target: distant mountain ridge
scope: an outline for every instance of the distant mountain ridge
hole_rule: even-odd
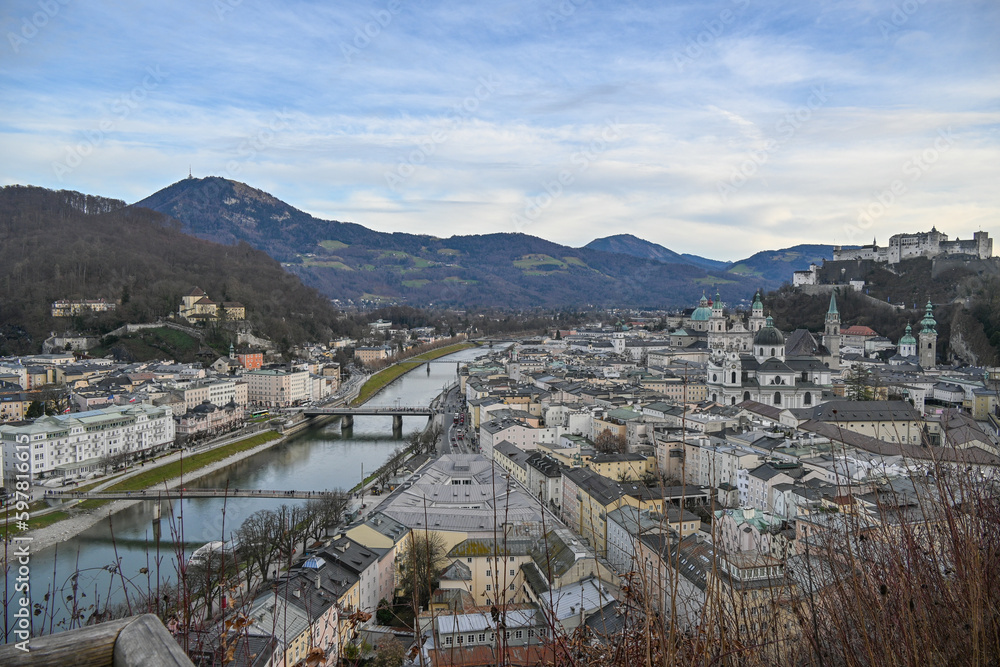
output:
[[[823,261],[831,260],[834,246],[821,244],[802,244],[783,249],[761,251],[746,259],[735,262],[726,262],[704,258],[696,255],[678,253],[665,247],[628,234],[622,234],[593,240],[586,247],[660,261],[686,263],[712,271],[723,271],[737,279],[754,278],[771,289],[789,281],[794,271],[807,269],[810,264],[822,265]]]
[[[630,234],[620,234],[593,240],[583,247],[592,249],[622,254],[665,262],[688,264],[712,271],[724,271],[730,266],[731,262],[709,259],[695,255],[678,253],[663,246],[640,238]]]

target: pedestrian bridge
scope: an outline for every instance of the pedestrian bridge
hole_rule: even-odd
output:
[[[69,500],[74,499],[147,500],[151,501],[172,500],[184,498],[276,498],[299,499],[316,499],[325,497],[334,493],[344,493],[340,491],[315,491],[269,490],[211,489],[180,489],[153,489],[134,491],[69,491],[47,490],[43,499]]]

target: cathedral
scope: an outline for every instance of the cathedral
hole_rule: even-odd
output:
[[[779,408],[796,408],[807,407],[821,403],[823,390],[831,387],[831,369],[839,368],[840,318],[836,303],[836,295],[832,294],[821,344],[806,330],[793,331],[788,340],[774,325],[771,317],[765,318],[759,293],[755,298],[750,315],[746,322],[737,321],[731,325],[724,315],[724,305],[718,297],[711,303],[711,314],[707,321],[710,353],[707,369],[708,397],[715,402],[731,406],[748,399]]]

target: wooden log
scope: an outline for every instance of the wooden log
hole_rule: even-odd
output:
[[[7,667],[63,667],[69,665],[83,667],[193,667],[191,662],[155,614],[146,614],[141,616],[125,618],[78,629],[30,639],[27,653],[12,643],[0,647],[0,665]]]
[[[154,614],[145,614],[137,617],[120,632],[114,646],[114,656],[113,667],[194,667],[191,661],[160,620]]]

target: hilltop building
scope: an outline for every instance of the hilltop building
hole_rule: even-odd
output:
[[[833,254],[834,261],[854,260],[870,260],[895,264],[907,259],[922,257],[934,258],[943,255],[965,255],[981,259],[988,259],[992,257],[992,240],[987,232],[975,232],[971,240],[948,240],[948,235],[938,231],[933,226],[931,231],[926,233],[898,234],[890,237],[888,246],[880,247],[875,243],[851,249],[844,249],[840,246],[835,246]]]
[[[52,303],[51,310],[52,317],[69,317],[81,314],[88,311],[93,312],[106,312],[115,310],[117,307],[117,303],[102,299],[64,300],[58,300]]]
[[[238,302],[224,302],[219,304],[209,299],[208,294],[196,286],[186,295],[182,297],[182,303],[179,308],[178,313],[180,317],[193,323],[198,322],[212,322],[220,319],[239,320],[246,319],[245,306]]]

